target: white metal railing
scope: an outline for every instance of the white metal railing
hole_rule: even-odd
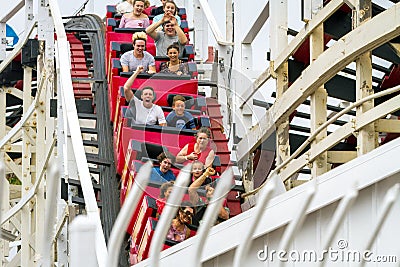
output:
[[[278,184],[279,180],[279,176],[276,175],[275,177],[272,177],[270,183],[266,186],[260,191],[260,196],[254,209],[254,214],[249,225],[248,230],[243,236],[243,238],[237,247],[236,252],[234,258],[233,267],[241,267],[245,265],[245,260],[247,256],[250,249],[250,246],[253,240],[253,235],[262,215],[263,215],[265,207],[269,204],[268,203],[273,196],[274,191]]]
[[[72,146],[77,164],[77,168],[80,180],[81,187],[83,192],[86,206],[87,215],[92,219],[96,226],[96,243],[95,241],[97,261],[100,266],[105,266],[107,255],[107,250],[98,209],[90,176],[89,169],[83,144],[76,107],[73,103],[75,103],[75,101],[70,73],[70,63],[69,52],[70,50],[58,5],[57,0],[49,0],[50,9],[54,23],[57,36],[56,53],[58,76],[61,81],[58,92],[62,94],[63,104],[63,114],[68,124],[68,129],[64,129],[65,131],[70,130]]]
[[[400,139],[392,141],[393,145],[385,145],[369,153],[335,169],[332,175],[326,174],[311,182],[298,187],[284,194],[272,197],[272,192],[278,189],[274,181],[278,184],[282,182],[278,175],[265,187],[259,193],[259,200],[254,208],[239,215],[217,226],[208,236],[208,240],[204,247],[205,252],[202,261],[206,260],[208,264],[232,266],[232,258],[240,257],[243,264],[234,266],[244,266],[249,263],[254,263],[255,250],[261,244],[277,246],[276,251],[287,248],[291,250],[301,249],[321,251],[327,246],[333,247],[330,241],[339,233],[350,242],[358,243],[356,248],[367,252],[371,247],[388,242],[397,242],[392,233],[400,214],[394,211],[399,203],[400,184],[398,183],[399,169],[397,162],[391,160],[387,168],[382,165],[390,158],[396,155],[400,149]],[[172,266],[176,261],[185,266],[193,266],[198,239],[193,237],[163,252],[160,262],[161,266]],[[362,224],[362,229],[373,229],[366,235],[360,236],[360,231],[355,230],[349,231],[347,225],[358,226],[354,223]],[[241,246],[248,246],[252,248],[251,254],[246,253],[236,255],[242,251]],[[372,222],[364,222],[365,218],[360,216],[360,212],[367,213]],[[153,266],[149,259],[137,264],[139,266]],[[358,203],[353,210],[352,205],[357,198]],[[328,262],[316,264],[330,266]],[[308,222],[301,227],[302,223],[306,218]],[[251,244],[257,238],[257,246]],[[382,238],[377,245],[376,238]],[[385,249],[392,244],[386,243]],[[262,205],[265,199],[268,205]],[[279,266],[273,261],[273,266]],[[360,192],[361,198],[356,197]],[[374,167],[382,166],[382,169]]]
[[[233,45],[234,43],[227,41],[223,36],[221,31],[220,30],[209,4],[206,0],[198,0],[204,15],[206,18],[212,31],[213,35],[215,39],[219,45],[228,46]]]
[[[177,178],[170,196],[168,197],[165,208],[164,208],[157,225],[152,241],[150,245],[150,258],[151,266],[158,267],[159,265],[160,252],[161,252],[164,241],[172,221],[179,207],[184,194],[186,190],[188,184],[190,180],[190,174],[191,164],[184,167],[179,174]]]
[[[196,243],[192,266],[197,267],[202,267],[202,255],[206,240],[208,236],[210,229],[214,225],[222,205],[223,200],[228,193],[231,187],[232,183],[233,173],[232,168],[226,169],[219,179],[218,184],[214,192],[214,194],[208,205],[201,224],[196,235]]]
[[[108,245],[108,253],[107,266],[111,267],[118,266],[118,259],[120,254],[122,242],[125,234],[124,228],[126,230],[128,226],[134,212],[143,193],[143,189],[147,186],[151,173],[152,169],[152,165],[151,161],[149,161],[141,167],[137,175],[130,191],[126,198],[118,216],[114,224],[110,237]]]
[[[320,132],[327,129],[327,127],[344,115],[355,108],[360,106],[364,103],[372,100],[378,98],[395,93],[400,91],[400,85],[368,96],[353,103],[336,114],[327,121],[325,122],[313,132],[311,134],[287,159],[276,167],[270,174],[267,180],[271,177],[276,173],[278,173],[283,169],[292,163],[292,161],[302,153],[305,148],[313,141]],[[390,108],[385,111],[386,112],[376,114],[375,117],[369,117],[371,122],[377,120],[383,116],[400,109],[395,106],[386,105]],[[290,173],[286,173],[282,178],[283,181],[287,180],[294,172],[298,171],[303,168],[305,164],[303,165],[298,165],[296,169],[293,169]],[[254,194],[260,190],[268,182],[266,181],[255,189],[244,194],[243,193],[243,197]],[[314,157],[318,156],[316,153]],[[393,98],[391,101],[393,102]]]

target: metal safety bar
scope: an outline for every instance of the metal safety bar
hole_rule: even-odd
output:
[[[262,216],[269,201],[273,196],[273,194],[278,182],[281,182],[279,176],[275,174],[271,179],[265,188],[259,192],[259,197],[257,203],[255,207],[252,211],[251,221],[248,227],[248,231],[244,235],[243,239],[240,241],[239,245],[236,249],[233,265],[235,267],[239,267],[244,266],[245,262],[244,262],[248,254],[251,245],[253,240],[253,235],[258,224]]]
[[[352,206],[356,199],[358,195],[358,193],[357,184],[355,183],[346,194],[342,199],[337,207],[330,223],[327,229],[326,234],[325,241],[322,245],[322,251],[328,250],[329,246],[330,246],[333,239],[338,230],[340,225],[343,221],[344,217]],[[320,266],[324,266],[326,261],[322,261],[320,265]]]
[[[202,263],[202,254],[205,242],[207,238],[209,232],[211,228],[214,224],[216,220],[219,213],[219,209],[221,209],[222,203],[225,197],[229,191],[232,185],[233,173],[232,168],[229,168],[223,172],[219,179],[217,187],[215,189],[214,194],[212,198],[209,202],[201,224],[197,232],[196,237],[196,242],[194,247],[195,253],[194,251],[193,264],[190,266],[201,267]]]
[[[113,228],[111,232],[110,237],[108,244],[108,253],[107,266],[111,267],[118,266],[118,260],[120,253],[123,240],[125,234],[125,230],[128,226],[132,216],[147,185],[150,179],[152,169],[152,165],[151,161],[147,161],[140,169],[138,173],[123,205],[114,224]]]
[[[150,266],[155,267],[159,267],[160,254],[163,245],[168,231],[171,225],[171,222],[180,206],[182,198],[186,191],[190,179],[191,173],[191,165],[193,164],[188,164],[181,170],[174,184],[171,194],[168,198],[165,206],[158,222],[156,229],[154,233],[150,247]]]

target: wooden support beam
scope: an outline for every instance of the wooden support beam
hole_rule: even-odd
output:
[[[284,170],[280,172],[280,176],[282,179],[284,181],[291,177],[294,173],[296,173],[326,150],[331,148],[342,140],[346,138],[353,133],[358,130],[376,120],[386,115],[394,112],[400,109],[399,102],[400,104],[400,95],[397,96],[387,101],[386,101],[384,105],[380,105],[364,113],[357,118],[357,120],[349,122],[336,130],[329,135],[323,140],[314,146],[310,150],[299,157],[291,161]]]
[[[276,59],[274,58],[270,65],[270,67],[263,71],[259,76],[247,90],[240,96],[240,100],[239,107],[242,108],[247,101],[251,98],[264,83],[272,77],[270,73],[275,73],[278,68],[282,64],[287,61],[292,54],[298,49],[311,33],[313,30],[324,22],[342,6],[344,1],[342,0],[332,0],[303,28],[288,45],[284,47],[282,52]]]
[[[310,116],[311,120],[310,123],[311,133],[318,129],[322,124],[326,122],[327,118],[327,91],[322,84],[310,97]],[[315,61],[324,51],[324,28],[322,23],[311,33],[310,38],[310,62]],[[320,154],[312,164],[311,171],[311,177],[314,178],[328,171],[327,160],[327,156],[326,152]],[[312,9],[311,18],[315,17],[315,12],[321,12],[321,10],[317,10],[322,8],[323,4],[322,0],[312,0],[311,11]],[[311,144],[311,146],[319,142],[324,139],[327,135],[327,129],[318,134],[314,140]]]
[[[381,119],[375,122],[375,129],[377,132],[394,133],[400,133],[400,120]]]
[[[9,156],[6,152],[5,155],[5,164],[9,170],[10,169],[13,172],[18,179],[22,182],[23,177],[22,174],[21,166],[16,164]]]
[[[287,0],[285,1],[273,1],[270,3],[271,13],[270,29],[271,55],[271,59],[274,60],[279,56],[288,43],[287,29],[288,25],[288,14],[287,10],[288,4]],[[276,140],[277,144],[276,163],[279,164],[287,159],[290,155],[289,132],[289,117],[288,115],[276,124]],[[289,85],[288,76],[288,64],[287,61],[281,64],[281,66],[276,69],[276,96],[278,100],[284,95],[287,90]]]
[[[267,112],[253,128],[249,130],[247,134],[237,146],[237,151],[238,161],[241,161],[248,153],[256,148],[262,141],[269,136],[275,124],[279,122],[293,112],[300,104],[306,100],[309,95],[353,61],[360,55],[371,50],[396,37],[400,34],[400,2],[391,8],[373,18],[346,35],[339,40],[316,59],[308,68],[303,71],[301,76],[294,82],[288,90]],[[365,34],[365,32],[372,32],[375,34]],[[272,117],[272,121],[268,120]]]
[[[362,99],[374,93],[372,86],[372,54],[370,50],[360,55],[356,60],[356,100]],[[373,150],[378,143],[378,137],[375,131],[373,123],[366,126],[360,130],[357,136],[357,146],[359,155],[365,154]],[[371,0],[359,0],[356,6],[356,16],[353,17],[353,25],[359,27],[371,19],[372,15],[372,5]],[[362,105],[356,108],[356,117],[374,107],[374,101],[372,100],[362,104]]]
[[[17,88],[13,87],[7,87],[5,90],[7,94],[13,95],[14,96],[20,99],[24,98],[23,97],[23,91]]]
[[[327,154],[327,159],[329,163],[345,163],[357,157],[357,152],[355,151],[328,151]]]

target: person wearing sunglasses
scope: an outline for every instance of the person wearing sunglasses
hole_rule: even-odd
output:
[[[177,212],[176,217],[172,220],[170,228],[168,231],[167,236],[166,238],[173,241],[180,242],[184,241],[185,240],[190,237],[190,230],[187,225],[191,224],[193,216],[194,216],[195,212],[190,202],[183,202]]]

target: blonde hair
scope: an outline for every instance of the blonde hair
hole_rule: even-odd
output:
[[[147,42],[147,34],[144,32],[137,32],[132,35],[132,40],[134,44],[136,40],[145,40],[143,41]]]

